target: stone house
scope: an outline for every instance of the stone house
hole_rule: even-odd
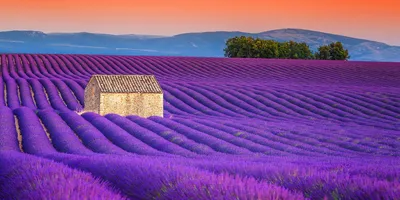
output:
[[[85,89],[84,102],[84,112],[94,112],[103,115],[114,113],[124,116],[131,115],[137,115],[142,117],[157,116],[163,117],[163,93],[161,88],[154,75],[93,75]]]

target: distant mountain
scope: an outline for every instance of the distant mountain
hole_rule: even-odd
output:
[[[299,42],[306,42],[314,50],[321,45],[336,41],[342,42],[349,51],[351,56],[351,60],[374,61],[400,61],[400,47],[396,46],[392,46],[379,42],[314,31],[299,29],[280,29],[257,33],[233,32],[220,31],[216,32],[190,33],[186,33],[173,36],[136,35],[134,34],[122,35],[100,34],[83,32],[79,33],[45,33],[38,31],[14,31],[0,32],[0,53],[45,53],[88,54],[125,55],[158,55],[212,57],[222,57],[226,40],[232,37],[244,35],[249,36],[280,41],[284,41],[293,40]]]

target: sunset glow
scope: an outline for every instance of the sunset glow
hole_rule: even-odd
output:
[[[326,0],[322,1],[306,0],[180,0],[73,0],[0,0],[0,31],[11,30],[38,30],[46,32],[87,32],[121,34],[138,34],[171,35],[187,32],[224,31],[260,32],[274,29],[287,28],[298,28],[314,30],[374,40],[393,44],[400,45],[400,27],[398,23],[400,19],[400,0]]]

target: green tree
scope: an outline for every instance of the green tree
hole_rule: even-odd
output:
[[[344,48],[341,42],[333,42],[328,45],[324,45],[319,47],[317,52],[315,54],[316,59],[323,60],[347,60],[351,57],[350,56],[347,49],[344,49]]]
[[[287,41],[289,42],[285,42],[279,43],[279,58],[290,59],[313,59],[314,57],[314,55],[309,46],[305,43],[299,43],[292,41]]]
[[[304,42],[298,44],[298,48],[300,56],[299,55],[300,59],[314,59],[314,55],[309,46],[310,45],[308,45]]]
[[[231,38],[226,41],[226,47],[224,49],[224,56],[227,57],[238,57],[238,53],[241,47],[239,45],[239,41],[238,43],[239,38],[237,37],[233,37],[235,38]]]
[[[297,43],[293,41],[289,41],[288,43],[289,49],[289,59],[298,59],[300,55],[299,54],[301,53],[298,47],[298,44]]]
[[[237,37],[231,38],[226,41],[226,48],[224,48],[224,52],[225,57],[230,57],[249,58],[254,57],[255,51],[253,45],[254,47],[254,39],[251,37],[240,36],[242,37]]]
[[[331,43],[330,46],[330,53],[333,61],[334,60],[348,60],[350,57],[347,49],[344,49],[344,48],[341,42],[337,42],[335,43]]]
[[[279,56],[279,46],[278,42],[272,40],[268,40],[256,39],[253,46],[254,46],[254,58],[278,58]]]
[[[258,38],[255,39],[251,37],[242,36],[238,37],[231,38],[226,41],[226,46],[224,49],[224,53],[225,57],[253,58],[272,58],[295,59],[310,59],[333,60],[346,60],[350,57],[347,50],[343,48],[343,45],[339,42],[335,42],[328,45],[320,46],[315,54],[311,51],[309,46],[304,42],[300,43],[293,41],[282,42],[278,42],[273,40],[265,40]]]
[[[292,59],[311,59],[314,57],[312,52],[309,47],[305,42],[299,43],[292,41],[288,41],[290,42],[286,42],[288,50],[287,58]]]
[[[324,45],[319,47],[317,52],[315,54],[315,58],[321,60],[330,60],[331,58],[330,51],[330,47],[328,45]]]
[[[244,58],[253,58],[255,53],[253,48],[254,40],[252,37],[246,37],[242,36],[241,38],[240,36],[239,42],[242,48],[240,50],[238,54],[239,54],[239,57]]]

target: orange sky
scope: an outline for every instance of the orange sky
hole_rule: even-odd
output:
[[[315,30],[375,40],[393,44],[400,45],[400,0],[266,0],[96,0],[0,0],[0,31],[7,30],[38,30],[46,32],[80,32],[84,31],[101,33],[124,34],[130,33],[141,34],[172,35],[187,32],[196,32],[222,30],[231,31],[235,30],[247,32],[259,32],[273,29],[286,28],[299,28]]]

